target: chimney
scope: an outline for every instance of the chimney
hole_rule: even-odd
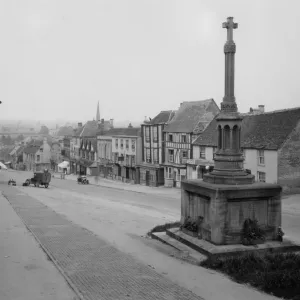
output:
[[[249,112],[252,113],[253,113],[253,108],[251,106]]]
[[[112,128],[113,126],[114,119],[110,119],[110,124]]]
[[[78,124],[78,128],[81,128],[82,126],[82,122],[79,122]]]
[[[265,111],[265,106],[263,105],[258,105],[258,109],[259,107],[260,112],[264,113]]]
[[[133,128],[133,127],[131,123],[130,122],[128,128]]]
[[[102,117],[101,122],[101,124],[104,124],[104,119]]]

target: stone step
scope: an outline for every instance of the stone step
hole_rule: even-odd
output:
[[[189,256],[195,263],[199,263],[207,258],[206,256],[198,252],[179,241],[173,238],[166,234],[166,232],[157,232],[155,233],[151,233],[151,237],[160,241],[174,248],[179,251],[185,256]]]

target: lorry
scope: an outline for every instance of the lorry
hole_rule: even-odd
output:
[[[48,189],[49,185],[49,184],[51,180],[51,174],[47,169],[43,171],[39,171],[34,173],[34,177],[30,179],[30,183],[34,185],[35,187],[39,187],[41,185]]]

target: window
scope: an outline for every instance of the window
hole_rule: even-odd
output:
[[[131,143],[132,151],[135,151],[135,140],[133,139],[132,138]]]
[[[216,150],[217,152],[217,147],[213,147],[213,158],[215,158]]]
[[[169,149],[168,152],[168,161],[170,162],[174,162],[174,150]]]
[[[155,164],[159,163],[158,160],[158,149],[154,149],[153,152],[153,161]]]
[[[184,151],[186,150],[182,151],[182,157],[183,159],[187,159],[188,157],[188,151]]]
[[[171,134],[169,134],[169,141],[172,142],[173,142],[173,135]]]
[[[91,160],[94,161],[95,159],[95,154],[93,153],[91,153]]]
[[[201,159],[205,159],[206,158],[205,151],[205,147],[204,146],[200,146],[200,157]]]
[[[150,142],[150,127],[148,126],[144,128],[146,129],[145,130],[146,142]]]
[[[166,178],[168,179],[172,179],[172,168],[170,168],[166,167],[165,172]]]
[[[126,140],[126,148],[128,151],[129,147],[129,140]]]
[[[40,148],[40,152],[43,152],[43,148]]]
[[[153,141],[156,142],[158,141],[158,128],[157,127],[153,127]]]
[[[118,139],[116,139],[115,142],[115,147],[118,148]]]
[[[37,162],[40,162],[40,155],[37,155]]]
[[[123,148],[123,139],[120,140],[120,146],[122,150]]]
[[[266,182],[266,173],[264,172],[257,172],[257,180],[260,182]]]
[[[265,163],[264,150],[258,150],[258,164],[261,165],[265,165]]]
[[[125,158],[126,165],[130,164],[129,163],[129,155],[126,155]]]
[[[132,155],[131,157],[131,161],[132,165],[135,165],[135,155]]]
[[[150,149],[146,149],[146,162],[150,163],[151,161],[151,156]]]
[[[182,135],[181,137],[181,141],[182,143],[186,143],[187,139],[186,135]]]

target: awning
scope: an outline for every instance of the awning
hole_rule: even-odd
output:
[[[63,163],[58,164],[58,167],[61,168],[68,168],[69,166],[69,162],[65,161],[61,162]]]
[[[5,165],[5,163],[4,165],[1,161],[0,164],[1,169],[3,169],[7,170],[7,167]]]

